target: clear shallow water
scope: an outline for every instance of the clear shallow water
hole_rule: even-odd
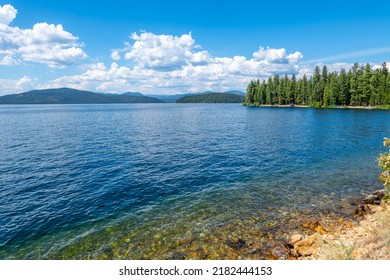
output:
[[[276,231],[294,229],[305,215],[324,215],[347,216],[354,199],[382,186],[376,177],[379,172],[376,161],[380,152],[384,152],[383,137],[390,135],[390,111],[289,108],[247,108],[240,105],[150,104],[64,105],[0,106],[0,259],[87,258],[143,259],[184,258],[235,258],[240,255],[264,256],[264,251]],[[230,245],[239,238],[246,240],[245,252]]]

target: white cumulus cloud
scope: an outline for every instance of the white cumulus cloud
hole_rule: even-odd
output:
[[[82,48],[78,38],[65,30],[61,24],[56,25],[45,23],[37,23],[30,29],[22,29],[18,27],[9,26],[9,24],[16,16],[16,9],[9,5],[0,7],[0,60],[12,58],[14,61],[21,60],[27,62],[33,62],[47,65],[52,68],[63,67],[69,65],[79,64],[81,60],[87,57]],[[3,63],[2,65],[15,65],[13,64],[7,64]]]
[[[0,58],[0,65],[9,66],[18,65],[20,64],[19,61],[18,61],[10,56],[6,55]]]
[[[111,56],[112,59],[115,60],[120,60],[121,58],[120,53],[119,55],[119,51],[112,51]]]
[[[169,35],[158,35],[147,32],[139,34],[134,33],[131,35],[132,43],[126,43],[124,48],[112,51],[111,58],[118,60],[122,57],[131,62],[129,66],[119,66],[116,61],[108,67],[101,63],[93,65],[81,75],[65,76],[46,84],[45,87],[56,87],[67,86],[82,89],[111,92],[140,91],[146,93],[174,93],[209,90],[214,91],[220,91],[234,89],[245,89],[248,83],[253,79],[270,77],[275,74],[298,74],[300,70],[299,63],[303,56],[300,52],[289,53],[284,49],[265,48],[261,47],[249,58],[239,55],[231,57],[220,57],[211,55],[207,50],[203,50],[200,46],[196,45],[191,33],[179,36]]]
[[[19,79],[0,79],[0,95],[13,94],[22,92],[28,90],[32,89],[34,84],[33,80],[29,77],[25,76]]]
[[[180,69],[192,63],[201,63],[207,61],[208,57],[207,51],[197,52],[194,49],[196,48],[194,39],[193,39],[191,34],[185,34],[179,37],[170,35],[157,35],[147,32],[139,34],[134,33],[130,36],[135,42],[131,48],[131,50],[125,54],[125,58],[136,62],[140,67],[160,71],[170,71]]]
[[[103,63],[98,63],[91,65],[89,69],[80,75],[66,76],[56,79],[45,84],[40,88],[50,88],[69,87],[79,89],[99,91],[112,92],[121,92],[128,87],[129,80],[131,75],[131,70],[126,67],[120,67],[115,61],[110,67],[106,67]]]
[[[12,6],[8,4],[3,6],[0,5],[0,24],[3,24],[7,25],[13,21],[16,16],[17,12],[17,10]]]

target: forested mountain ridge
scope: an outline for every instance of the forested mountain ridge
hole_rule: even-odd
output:
[[[176,100],[176,103],[241,103],[245,101],[245,97],[244,97],[240,95],[229,93],[209,93],[205,94],[202,94],[186,96],[180,98]]]
[[[370,64],[362,65],[355,63],[352,68],[347,71],[343,68],[338,72],[329,72],[326,65],[321,68],[316,66],[313,76],[308,78],[305,74],[301,79],[297,79],[295,75],[281,77],[277,75],[261,82],[260,80],[252,81],[248,84],[246,97],[244,105],[285,105],[292,104],[316,107],[343,106],[365,106],[390,107],[390,75],[386,63],[383,63],[381,67],[372,68]]]
[[[0,96],[0,104],[90,104],[113,103],[163,103],[163,101],[159,99],[138,94],[134,94],[130,95],[126,94],[112,94],[98,93],[68,88],[60,88],[56,89],[34,90],[18,94],[15,94]]]

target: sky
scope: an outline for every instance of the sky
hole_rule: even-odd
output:
[[[237,1],[128,1],[80,1],[68,0],[0,1],[0,95],[17,93],[33,89],[68,87],[107,93],[140,92],[148,94],[174,94],[190,92],[240,90],[245,91],[248,82],[254,79],[266,79],[274,75],[310,75],[316,65],[327,65],[332,72],[344,68],[348,69],[354,62],[378,65],[390,61],[390,1],[268,1],[241,0]]]

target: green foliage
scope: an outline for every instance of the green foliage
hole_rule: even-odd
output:
[[[255,95],[258,96],[257,92],[257,87],[251,85],[250,91],[251,93],[248,99],[248,94],[246,99],[242,96],[234,94],[226,93],[217,93],[201,94],[195,95],[185,96],[176,100],[176,103],[243,103],[244,101],[244,105],[250,105],[254,104],[259,105],[257,99],[255,102],[254,97]]]
[[[349,71],[342,69],[338,72],[329,72],[327,66],[322,67],[316,66],[313,76],[309,78],[305,75],[298,80],[295,75],[280,77],[276,75],[260,82],[259,80],[252,81],[248,84],[246,97],[244,105],[287,105],[291,104],[302,105],[309,105],[313,107],[354,106],[375,106],[378,108],[390,108],[390,75],[386,63],[383,63],[381,67],[372,68],[370,64],[362,65],[355,63]]]
[[[378,160],[379,164],[379,165],[383,171],[381,175],[380,174],[380,178],[384,183],[384,187],[390,190],[390,140],[389,138],[385,138],[384,141],[384,146],[389,147],[389,151],[386,153],[381,154]]]

